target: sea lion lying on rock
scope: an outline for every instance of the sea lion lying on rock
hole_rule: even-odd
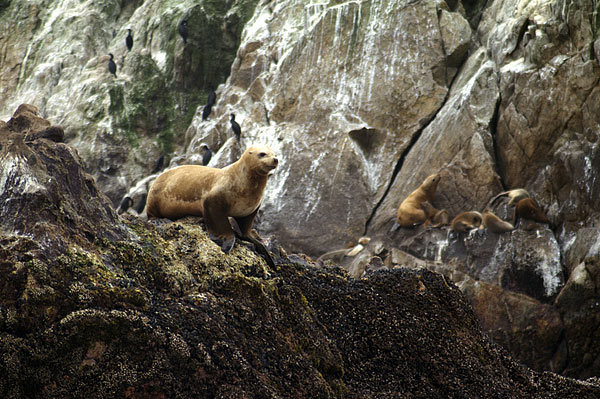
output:
[[[472,229],[479,228],[482,222],[482,216],[480,212],[474,211],[469,211],[460,213],[451,221],[450,226],[451,230],[458,232],[467,232]]]
[[[483,227],[484,226],[490,231],[498,234],[508,232],[514,230],[514,226],[510,223],[503,220],[497,216],[487,207],[482,214]]]
[[[552,226],[551,222],[544,212],[535,200],[531,198],[525,198],[518,201],[515,207],[513,221],[513,225],[516,226],[519,221],[519,219],[523,219],[539,223],[544,223],[549,224],[551,228]]]

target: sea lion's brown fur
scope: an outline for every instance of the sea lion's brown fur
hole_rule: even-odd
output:
[[[422,209],[426,212],[427,217],[427,221],[425,222],[425,226],[429,225],[429,224],[433,227],[439,227],[444,226],[449,224],[450,220],[449,214],[446,209],[439,210],[434,207],[427,201],[426,201],[421,204]]]
[[[529,198],[531,197],[527,190],[521,188],[517,188],[499,193],[488,202],[488,207],[491,207],[495,201],[504,196],[508,196],[510,199],[508,205],[512,206],[522,199]]]
[[[426,178],[424,182],[415,190],[408,195],[407,198],[402,201],[397,211],[396,223],[402,227],[413,227],[414,225],[424,223],[427,219],[427,214],[421,205],[426,201],[432,203],[434,198],[435,192],[440,179],[440,174],[432,174]]]
[[[512,224],[501,219],[496,215],[489,209],[485,209],[482,214],[482,218],[483,226],[486,227],[489,231],[500,234],[514,230],[514,226]]]
[[[474,211],[469,211],[460,213],[454,218],[452,220],[450,224],[451,226],[451,230],[459,232],[467,232],[472,229],[480,227],[482,220],[482,216],[480,212]]]
[[[261,202],[269,173],[277,166],[278,161],[271,149],[265,146],[252,146],[246,150],[238,161],[222,169],[196,165],[185,165],[163,172],[153,183],[148,193],[147,204],[147,216],[176,219],[186,216],[203,216],[211,238],[223,239],[230,242],[232,247],[235,234],[227,217],[234,217],[243,236],[250,236],[253,222]]]
[[[544,223],[551,224],[549,219],[535,200],[531,198],[525,198],[518,201],[515,207],[513,221],[513,225],[517,225],[520,218],[540,223]]]

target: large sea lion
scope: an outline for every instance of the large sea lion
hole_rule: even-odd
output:
[[[269,174],[279,163],[272,150],[266,146],[252,146],[246,150],[238,161],[222,169],[196,165],[184,165],[164,172],[153,183],[148,193],[147,204],[147,216],[176,219],[186,216],[203,216],[211,239],[221,245],[222,250],[227,253],[232,249],[235,242],[235,233],[227,217],[234,217],[242,234],[241,238],[247,239],[256,244],[256,237],[252,235],[252,224],[260,206]]]
[[[432,203],[434,198],[435,192],[440,179],[440,174],[432,174],[426,178],[424,182],[415,190],[408,195],[402,202],[398,208],[396,222],[391,230],[393,231],[400,227],[413,227],[418,224],[424,223],[428,218],[426,211],[423,209],[422,204],[427,201],[427,202]]]
[[[524,198],[517,202],[514,212],[513,223],[516,226],[520,218],[540,223],[546,223],[551,225],[551,222],[538,204],[534,199],[530,198]]]
[[[460,213],[451,221],[450,225],[451,230],[458,232],[467,232],[472,229],[479,228],[482,222],[482,216],[480,212],[474,211],[469,211]]]
[[[498,234],[508,232],[514,230],[514,226],[510,223],[503,220],[496,215],[487,207],[482,214],[482,218],[483,226],[487,228],[490,231]]]

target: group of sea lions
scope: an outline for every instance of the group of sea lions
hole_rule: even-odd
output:
[[[451,221],[449,214],[445,209],[439,210],[432,205],[437,187],[440,180],[440,175],[436,173],[427,177],[420,186],[408,195],[401,203],[397,211],[396,221],[392,228],[393,232],[400,227],[411,228],[421,224],[426,226],[439,227],[449,225],[451,231],[464,232],[478,228],[484,228],[495,233],[504,233],[514,230],[520,219],[541,223],[550,224],[550,221],[539,205],[529,194],[525,189],[519,188],[503,192],[492,198],[482,212],[472,210],[459,213]],[[506,196],[510,198],[508,205],[514,207],[512,223],[502,219],[493,213],[492,208],[495,202],[500,198]]]

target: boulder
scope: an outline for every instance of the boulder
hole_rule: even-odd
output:
[[[251,247],[239,242],[227,255],[208,237],[199,218],[187,218],[176,222],[117,217],[105,196],[97,191],[73,148],[43,138],[23,143],[24,132],[7,131],[2,130],[0,193],[11,214],[2,214],[0,234],[0,374],[0,394],[3,398],[112,397],[283,397],[372,398],[400,396],[479,398],[484,397],[596,398],[600,393],[600,383],[583,382],[548,373],[541,374],[522,367],[483,334],[477,318],[461,291],[439,274],[423,269],[400,268],[390,271],[383,267],[381,258],[371,258],[369,278],[355,280],[339,267],[323,268],[302,256],[288,257],[273,239],[268,242],[277,263],[270,267]]]

